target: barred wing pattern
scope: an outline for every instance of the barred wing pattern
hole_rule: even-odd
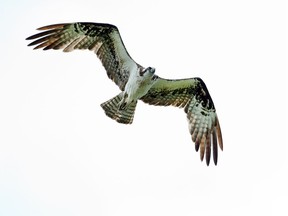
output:
[[[159,78],[158,80],[148,92],[141,100],[146,103],[153,105],[166,106],[172,105],[180,108],[184,108],[184,110],[187,115],[189,126],[189,130],[192,137],[192,141],[195,142],[195,148],[197,152],[200,147],[200,158],[202,161],[205,155],[207,165],[209,165],[211,156],[211,144],[212,142],[213,154],[213,158],[215,165],[217,165],[218,155],[218,144],[222,151],[223,149],[223,144],[220,126],[214,105],[209,93],[204,82],[200,78],[196,78],[175,80],[171,80]]]
[[[114,81],[123,91],[129,77],[129,73],[130,69],[137,66],[137,64],[129,55],[124,45],[117,27],[111,24],[95,23],[77,23],[72,23],[49,25],[37,29],[43,31],[43,32],[28,37],[27,40],[35,40],[27,46],[33,46],[37,45],[34,49],[44,48],[44,50],[55,49],[63,49],[64,52],[69,52],[78,49],[87,49],[95,52],[101,61],[107,73],[108,77]]]

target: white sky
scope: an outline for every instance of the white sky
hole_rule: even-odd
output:
[[[221,0],[189,1],[161,1],[149,0],[141,1],[92,1],[52,0],[43,2],[30,0],[24,1],[8,0],[0,6],[1,41],[0,104],[0,216],[7,216],[61,216],[95,215],[100,216],[125,215],[167,215],[227,216],[244,215],[287,215],[287,173],[288,169],[287,124],[287,74],[286,38],[285,1],[242,0],[238,1]],[[108,79],[100,62],[92,52],[76,51],[68,54],[58,51],[33,51],[25,38],[35,33],[37,27],[50,24],[76,21],[105,22],[117,25],[127,48],[132,57],[143,66],[154,66],[159,76],[166,78],[177,78],[200,77],[204,80],[213,98],[221,124],[224,142],[224,151],[220,152],[218,166],[201,163],[190,137],[184,111],[174,108],[155,107],[139,102],[133,125],[121,125],[105,116],[100,104],[119,93],[118,87]]]

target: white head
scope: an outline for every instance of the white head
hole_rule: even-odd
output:
[[[156,72],[155,68],[151,67],[147,67],[147,68],[140,70],[139,74],[142,78],[144,76],[146,78],[151,77],[152,80],[154,80],[158,78],[157,74],[156,76],[155,74],[155,70]]]

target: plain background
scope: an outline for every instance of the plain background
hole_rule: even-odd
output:
[[[97,215],[101,216],[122,215],[197,215],[201,216],[214,215],[287,215],[287,173],[288,169],[287,128],[287,32],[287,8],[284,1],[247,0],[235,1],[222,0],[188,1],[154,1],[71,0],[63,1],[10,0],[1,3],[0,96],[0,216]],[[189,135],[187,122],[183,109],[156,107],[139,102],[133,125],[120,125],[108,118],[99,105],[119,93],[118,87],[108,79],[100,62],[92,52],[76,51],[68,54],[60,51],[33,51],[24,38],[36,33],[35,28],[50,24],[77,21],[103,22],[117,25],[130,55],[141,65],[155,67],[158,75],[165,78],[177,78],[200,77],[204,80],[214,101],[222,129],[225,151],[220,152],[218,167],[212,164],[208,167],[200,160]]]

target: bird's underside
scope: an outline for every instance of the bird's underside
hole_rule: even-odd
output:
[[[154,74],[155,69],[150,67],[145,68],[135,62],[128,53],[124,45],[117,27],[113,25],[100,23],[67,23],[65,24],[57,24],[39,28],[42,32],[28,37],[27,40],[33,40],[28,46],[37,46],[33,49],[43,48],[44,50],[55,49],[61,49],[68,52],[78,49],[87,49],[95,52],[102,63],[107,73],[108,77],[118,85],[121,91],[117,96],[101,104],[101,106],[104,110],[106,115],[120,123],[127,124],[132,124],[138,99],[151,105],[164,106],[173,106],[183,108],[187,117],[192,140],[195,144],[196,151],[200,150],[200,159],[203,160],[205,155],[207,165],[209,165],[212,152],[215,165],[217,164],[218,158],[218,145],[223,151],[223,144],[220,126],[214,105],[212,99],[204,82],[199,78],[194,78],[174,80],[165,79],[161,78]]]

